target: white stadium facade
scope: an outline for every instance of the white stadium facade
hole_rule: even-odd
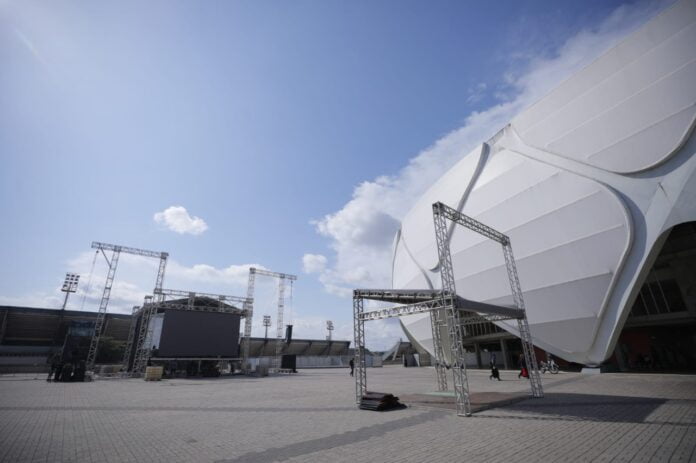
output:
[[[693,128],[696,116],[696,0],[683,0],[667,9],[513,119],[500,132],[465,156],[424,194],[405,217],[394,243],[392,283],[394,289],[439,288],[438,259],[432,215],[432,203],[442,202],[510,236],[525,299],[534,345],[568,362],[594,367],[610,360],[623,368],[662,364],[663,368],[694,368],[696,343],[696,139]],[[450,244],[458,294],[468,299],[504,305],[512,303],[501,246],[463,228],[450,229]],[[506,365],[514,356],[515,345],[502,342],[516,334],[517,324],[502,322],[466,332],[480,363],[482,351],[502,351]],[[428,314],[405,317],[401,324],[416,347],[432,353],[432,336]]]

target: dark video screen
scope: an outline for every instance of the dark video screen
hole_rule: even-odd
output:
[[[168,310],[165,314],[157,357],[238,357],[238,344],[240,321],[239,315],[226,313],[210,312],[199,312],[176,310]]]

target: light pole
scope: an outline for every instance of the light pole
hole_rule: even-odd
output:
[[[65,298],[61,310],[59,318],[54,337],[54,346],[57,345],[60,340],[61,329],[63,324],[64,312],[66,308],[70,292],[71,293],[76,292],[78,286],[80,275],[78,274],[67,272],[65,278],[61,291],[65,293]]]
[[[326,329],[327,329],[329,333],[327,337],[327,338],[330,342],[332,339],[332,331],[334,330],[334,326],[332,321],[328,320],[327,322],[326,320]]]
[[[271,326],[271,319],[270,315],[264,315],[263,318],[263,325],[265,328],[265,334],[264,338],[267,339],[268,328]]]
[[[61,291],[65,293],[65,297],[63,305],[61,310],[65,310],[67,304],[68,298],[70,293],[75,293],[77,289],[79,281],[80,275],[78,274],[67,272],[64,281]]]

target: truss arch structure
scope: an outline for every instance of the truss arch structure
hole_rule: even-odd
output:
[[[441,289],[403,290],[355,289],[353,295],[355,366],[355,391],[357,404],[367,391],[364,322],[372,320],[405,316],[420,313],[429,313],[433,324],[433,332],[438,390],[447,390],[446,364],[441,333],[446,331],[451,351],[451,361],[447,367],[451,369],[458,416],[471,416],[471,410],[462,331],[464,327],[487,321],[517,320],[526,363],[528,369],[532,396],[536,398],[543,398],[543,388],[529,329],[523,297],[509,237],[490,227],[438,201],[432,205],[442,285]],[[447,236],[450,223],[464,227],[500,244],[505,260],[509,282],[515,306],[501,306],[469,300],[457,295],[451,256]],[[364,299],[390,302],[398,305],[387,308],[371,311],[364,311]]]

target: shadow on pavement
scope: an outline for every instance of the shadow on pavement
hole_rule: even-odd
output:
[[[512,415],[478,415],[487,418],[515,418],[524,419],[586,421],[633,423],[646,423],[648,418],[657,408],[666,403],[667,399],[644,397],[636,397],[567,393],[551,393],[546,394],[543,399],[530,399],[505,406],[498,411],[516,413]],[[675,424],[688,424],[686,423],[671,423]]]

